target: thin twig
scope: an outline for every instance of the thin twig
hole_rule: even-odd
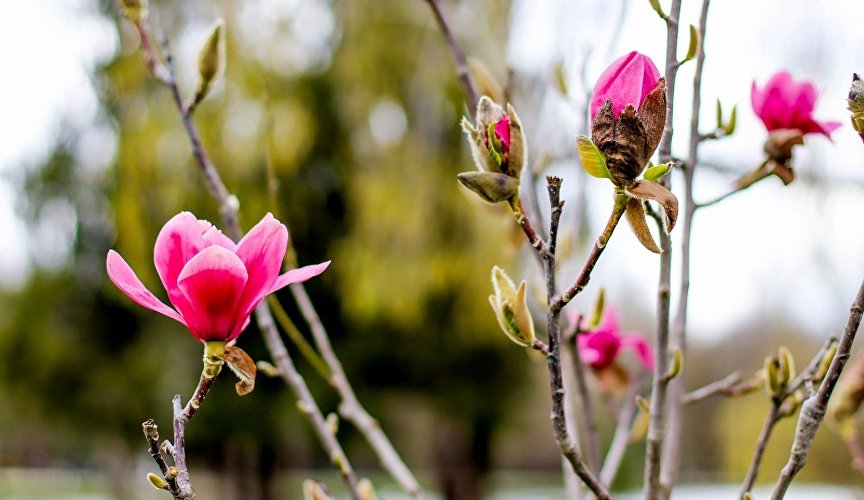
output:
[[[361,433],[370,445],[384,467],[404,490],[417,499],[424,499],[421,486],[404,462],[378,423],[360,403],[329,340],[329,336],[313,304],[301,283],[295,283],[289,287],[301,313],[311,330],[314,342],[328,367],[331,375],[328,381],[340,396],[339,414],[354,425]]]
[[[768,163],[767,159],[761,166],[762,169],[758,177],[755,178],[745,186],[735,186],[727,192],[715,198],[705,202],[697,203],[694,208],[705,208],[716,204],[740,192],[745,190],[758,182],[772,176],[772,171],[764,166]]]
[[[643,384],[639,383],[634,383],[627,395],[619,411],[616,429],[614,433],[613,438],[606,455],[600,476],[601,480],[604,484],[611,485],[617,474],[628,446],[630,439],[631,426],[637,409],[634,399],[641,391]]]
[[[756,377],[740,383],[740,375],[736,372],[724,378],[687,393],[681,399],[681,405],[686,406],[700,402],[717,395],[721,396],[732,397],[749,393],[761,387],[764,383],[761,377]]]
[[[161,450],[160,451],[158,428],[154,419],[149,419],[141,424],[145,437],[148,442],[148,450],[151,456],[157,464],[163,476],[167,483],[168,490],[177,499],[179,492],[176,480],[176,474],[169,472],[169,467],[166,462]]]
[[[663,497],[665,493],[660,482],[661,458],[666,429],[666,398],[668,383],[666,376],[669,370],[669,327],[671,280],[671,240],[661,224],[659,234],[661,252],[659,276],[657,292],[657,328],[655,338],[655,350],[656,360],[652,385],[649,426],[647,440],[644,475],[645,500],[654,500]],[[677,71],[678,21],[680,17],[681,0],[672,0],[669,13],[666,18],[667,32],[667,44],[665,73],[667,113],[665,126],[658,149],[659,160],[662,164],[672,160],[671,147],[673,134],[674,100]],[[663,176],[662,182],[669,189],[670,176]]]
[[[477,87],[472,77],[471,70],[464,52],[454,37],[450,28],[444,17],[437,0],[426,0],[432,9],[440,29],[445,37],[456,65],[456,70],[466,95],[469,111],[477,105],[479,98]]]
[[[864,312],[864,283],[863,281],[851,308],[844,332],[837,347],[837,352],[816,394],[804,402],[800,414],[795,436],[787,463],[782,470],[771,496],[772,500],[782,499],[794,477],[805,465],[815,435],[826,413],[828,401],[847,362]]]
[[[561,357],[560,308],[554,308],[557,293],[555,252],[557,240],[557,235],[563,203],[560,199],[560,188],[562,180],[549,175],[547,182],[551,213],[548,247],[543,260],[548,301],[547,312],[547,321],[549,354],[547,358],[547,365],[550,376],[550,385],[552,400],[552,418],[555,437],[562,454],[571,464],[575,472],[600,500],[611,498],[606,487],[601,483],[595,474],[585,464],[568,432],[565,415],[563,380],[560,362]],[[573,356],[578,359],[578,347]]]
[[[305,382],[288,356],[286,348],[280,337],[269,308],[266,302],[262,302],[256,309],[256,320],[270,352],[282,377],[293,391],[298,399],[298,405],[311,423],[322,445],[341,474],[353,498],[359,500],[361,497],[357,487],[357,478],[341,446],[330,431],[319,408]],[[202,144],[196,125],[185,106],[175,75],[172,55],[167,37],[163,41],[163,53],[165,58],[166,78],[162,79],[156,73],[154,76],[169,87],[177,110],[180,114],[187,135],[190,141],[195,159],[209,192],[217,202],[224,229],[233,240],[239,241],[242,235],[237,216],[238,200],[230,194]],[[178,419],[175,411],[175,437],[174,447],[178,449]],[[147,26],[143,23],[136,25],[143,38],[147,36]],[[179,428],[181,443],[183,429],[182,424]],[[175,466],[180,467],[175,454]],[[175,397],[175,410],[179,402]],[[185,466],[185,455],[182,459]],[[182,454],[182,449],[176,451]]]
[[[806,383],[813,380],[821,366],[826,353],[836,341],[833,337],[826,341],[822,347],[811,360],[807,367],[790,382],[781,394],[771,398],[771,409],[765,420],[756,443],[755,451],[740,491],[740,497],[744,498],[745,494],[750,492],[758,476],[759,470],[769,438],[774,427],[780,420],[794,413],[798,406],[798,402],[795,398],[795,393]]]

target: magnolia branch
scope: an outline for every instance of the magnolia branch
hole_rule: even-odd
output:
[[[690,282],[690,255],[693,218],[697,208],[693,196],[693,185],[700,141],[699,125],[699,117],[701,106],[701,82],[705,58],[704,44],[706,32],[707,18],[710,0],[703,0],[700,13],[700,21],[698,29],[698,41],[693,80],[693,92],[689,136],[688,158],[684,170],[684,209],[681,233],[681,267],[676,314],[671,330],[671,346],[686,354],[686,337]],[[683,425],[683,403],[684,391],[683,377],[671,382],[669,389],[668,418],[666,425],[666,441],[663,445],[660,469],[660,481],[667,497],[676,481],[680,465]],[[674,79],[668,88],[670,93],[667,97],[670,106],[667,122],[671,127]],[[680,2],[673,2],[672,9],[680,8]],[[675,51],[667,51],[667,58],[674,57]],[[679,12],[675,11],[673,15],[677,22]],[[669,255],[664,255],[663,259],[670,259]],[[677,46],[677,32],[674,44]]]
[[[552,399],[552,415],[554,434],[562,454],[570,463],[574,471],[599,499],[611,499],[606,488],[585,464],[568,432],[565,415],[565,401],[561,365],[560,308],[554,308],[557,291],[555,254],[558,228],[563,205],[560,199],[560,187],[562,182],[560,178],[550,176],[546,178],[551,210],[551,215],[548,246],[547,252],[543,256],[544,272],[549,303],[547,309],[548,349],[547,364],[550,376],[550,384]],[[579,361],[578,342],[574,352],[574,363]],[[577,364],[576,372],[581,368]],[[588,411],[583,406],[583,411]]]
[[[291,388],[298,400],[298,405],[312,426],[326,452],[337,467],[353,498],[360,500],[360,494],[357,488],[357,478],[344,452],[327,425],[320,410],[305,382],[288,356],[286,348],[280,337],[269,308],[266,302],[262,302],[256,309],[256,319],[281,376]],[[193,153],[209,192],[219,205],[219,212],[226,232],[234,241],[239,241],[242,235],[237,216],[237,209],[239,204],[234,196],[230,194],[202,144],[197,128],[192,118],[191,110],[184,105],[181,93],[176,79],[171,50],[166,36],[163,42],[163,52],[165,59],[164,74],[154,73],[154,77],[169,87],[192,147]],[[148,67],[157,68],[164,67],[160,64],[151,65],[150,61],[158,60],[152,51],[152,47],[142,44],[141,49],[150,51],[143,55],[148,62]],[[149,38],[148,30],[145,23],[139,22],[135,24],[142,39]],[[175,415],[175,433],[177,428],[177,419]],[[175,449],[178,443],[175,435]]]
[[[470,109],[477,105],[479,98],[477,87],[472,77],[470,66],[464,52],[454,37],[450,28],[444,17],[437,0],[426,0],[432,9],[437,22],[447,42],[456,65],[456,69],[460,82],[463,86]]]
[[[764,384],[761,377],[755,377],[747,381],[741,382],[739,372],[734,372],[726,377],[684,394],[680,401],[683,406],[688,406],[705,400],[714,396],[720,396],[733,397],[749,393],[757,389]]]
[[[815,395],[807,399],[803,404],[789,458],[780,475],[771,496],[772,500],[782,499],[793,479],[805,464],[816,433],[827,411],[828,401],[847,362],[864,312],[864,280],[861,285],[851,308],[844,332],[837,347],[837,351],[819,388]]]
[[[645,499],[650,500],[661,498],[664,494],[660,483],[661,463],[661,455],[666,429],[666,397],[669,380],[666,376],[669,369],[669,327],[671,276],[671,239],[660,224],[659,234],[661,253],[657,297],[657,325],[655,345],[656,360],[653,377],[650,406],[650,414],[644,474]],[[674,97],[678,66],[677,62],[678,22],[680,16],[681,0],[672,0],[669,14],[665,18],[667,29],[667,44],[665,73],[667,110],[665,127],[658,147],[659,161],[663,163],[672,161],[671,146],[673,133]],[[669,188],[669,175],[662,178],[665,187]]]

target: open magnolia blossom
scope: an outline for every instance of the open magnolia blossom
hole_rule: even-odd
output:
[[[654,360],[650,346],[642,334],[620,331],[617,315],[613,308],[608,306],[601,322],[595,329],[582,333],[578,337],[580,359],[592,368],[604,387],[611,390],[615,390],[627,384],[628,378],[626,372],[617,362],[619,354],[623,348],[633,349],[637,357],[646,371],[653,370]]]
[[[591,138],[577,136],[577,145],[583,168],[592,176],[610,179],[616,188],[617,203],[626,208],[627,218],[640,242],[651,251],[659,253],[659,248],[652,237],[645,220],[644,200],[654,200],[662,205],[666,218],[665,231],[671,231],[677,219],[678,199],[665,187],[656,181],[670,170],[671,165],[660,165],[646,169],[650,159],[660,142],[666,122],[666,83],[649,57],[634,51],[619,58],[606,69],[596,83],[591,100]],[[637,179],[644,172],[643,179]]]
[[[107,257],[107,270],[109,278],[122,292],[139,305],[167,316],[185,325],[193,336],[203,342],[230,342],[236,339],[248,324],[251,313],[266,296],[290,284],[302,282],[320,274],[327,268],[330,262],[308,266],[279,274],[288,243],[288,229],[269,213],[236,244],[207,221],[197,219],[191,212],[182,212],[168,221],[157,236],[154,251],[155,266],[173,307],[166,305],[147,289],[122,257],[114,250],[109,251]]]
[[[807,81],[795,82],[787,71],[780,71],[771,77],[761,90],[754,81],[751,87],[751,102],[755,113],[764,124],[769,133],[764,148],[768,159],[755,170],[739,178],[735,184],[740,188],[745,188],[768,175],[775,175],[788,185],[794,180],[794,173],[791,166],[792,155],[794,146],[803,144],[804,136],[810,134],[820,134],[830,139],[830,134],[840,126],[839,122],[816,120],[813,115],[818,93],[814,85]]]

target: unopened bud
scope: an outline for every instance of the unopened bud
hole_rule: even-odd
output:
[[[780,369],[779,362],[777,358],[773,356],[769,356],[765,358],[764,366],[766,390],[769,396],[774,397],[778,397],[782,394],[783,388],[781,382],[779,373]]]
[[[602,319],[605,307],[605,288],[600,288],[597,298],[595,302],[595,307],[588,325],[590,329],[594,329],[598,327]]]
[[[848,96],[848,108],[852,113],[851,119],[854,128],[864,141],[864,83],[856,72],[854,73],[852,82]]]
[[[169,466],[165,476],[167,480],[171,480],[175,479],[179,475],[179,471],[177,467],[175,466]]]
[[[508,201],[518,196],[519,190],[519,181],[515,178],[502,173],[488,172],[478,172],[466,172],[458,174],[457,178],[461,184],[469,189],[486,201],[490,203],[496,203]]]
[[[667,380],[671,380],[677,377],[681,372],[683,365],[683,353],[680,348],[676,347],[673,352],[671,363],[668,374],[666,376]]]
[[[462,127],[469,141],[475,163],[479,170],[486,172],[502,173],[514,178],[518,181],[522,169],[526,162],[527,150],[526,141],[520,120],[514,109],[509,104],[506,110],[486,96],[479,99],[476,115],[476,124],[472,124],[467,118],[463,118]]]
[[[815,373],[814,378],[815,382],[820,382],[826,375],[831,364],[832,363],[837,351],[838,343],[834,338],[823,356],[818,368]]]
[[[146,19],[148,14],[148,0],[121,0],[120,5],[120,13],[129,21],[137,24]]]
[[[331,412],[327,415],[326,422],[328,428],[331,433],[335,435],[338,431],[339,427],[339,418],[337,414]]]
[[[508,338],[519,345],[525,347],[530,347],[535,339],[535,332],[532,317],[527,305],[526,290],[526,281],[522,281],[517,289],[507,274],[499,266],[494,266],[492,272],[492,282],[495,294],[489,296],[489,300],[501,328]]]
[[[376,500],[378,498],[373,485],[371,481],[367,478],[363,478],[358,481],[358,487],[357,487],[359,495],[362,500]]]
[[[303,486],[304,500],[329,500],[332,498],[325,486],[320,482],[310,479],[304,480]]]
[[[225,26],[224,21],[220,19],[215,24],[200,50],[198,61],[199,82],[193,102],[189,106],[190,110],[202,102],[209,92],[212,84],[224,71],[225,63]]]
[[[634,400],[638,407],[643,411],[650,414],[650,402],[646,399],[640,395],[636,395]]]
[[[154,488],[161,490],[168,490],[168,483],[161,477],[153,473],[147,473],[147,479]]]
[[[795,369],[794,358],[788,348],[782,345],[779,349],[779,355],[780,371],[779,373],[781,385],[786,386],[796,376]]]

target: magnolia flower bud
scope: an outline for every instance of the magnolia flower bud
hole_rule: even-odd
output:
[[[519,190],[519,184],[518,180],[505,174],[490,172],[466,172],[456,175],[459,182],[466,187],[478,195],[487,202],[496,203],[510,200],[518,196]]]
[[[190,106],[190,110],[195,108],[205,98],[209,92],[212,84],[221,75],[224,70],[225,64],[225,26],[224,21],[220,19],[215,24],[200,50],[198,61],[199,83],[193,101]]]
[[[788,348],[782,345],[779,349],[779,356],[780,370],[779,374],[781,383],[784,386],[788,385],[796,375],[795,371],[794,358]]]
[[[508,104],[506,110],[485,95],[479,100],[476,115],[476,125],[472,125],[467,118],[463,118],[462,127],[468,138],[474,160],[479,170],[488,172],[501,173],[514,178],[518,181],[527,156],[525,139],[520,120],[514,109]]]
[[[168,483],[161,477],[153,473],[147,473],[147,479],[153,487],[159,490],[168,490]]]
[[[764,365],[766,389],[767,394],[773,398],[781,396],[785,388],[785,383],[781,381],[780,368],[780,364],[778,360],[775,356],[769,356],[765,358]]]
[[[524,347],[530,347],[535,339],[533,319],[527,305],[526,292],[526,281],[522,281],[517,289],[507,274],[499,266],[494,266],[491,278],[495,294],[489,296],[489,300],[501,328],[510,340]]]
[[[120,11],[123,16],[130,21],[137,24],[147,18],[148,12],[148,0],[121,0]]]
[[[854,73],[852,82],[848,96],[848,108],[852,113],[851,119],[853,127],[864,140],[864,83],[856,72]]]

